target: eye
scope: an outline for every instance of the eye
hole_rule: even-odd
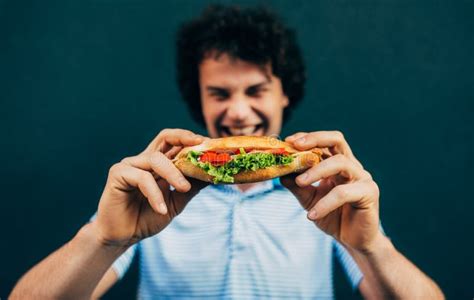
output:
[[[259,86],[252,86],[254,87],[250,87],[246,90],[246,94],[251,97],[255,97],[257,98],[261,97],[263,93],[267,91],[267,89],[263,87]]]
[[[209,94],[211,97],[219,101],[223,101],[229,98],[229,92],[228,92],[224,90],[214,90],[209,93]]]

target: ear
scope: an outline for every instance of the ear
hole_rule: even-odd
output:
[[[289,105],[289,101],[288,97],[284,94],[282,96],[282,104],[283,108],[285,108]]]

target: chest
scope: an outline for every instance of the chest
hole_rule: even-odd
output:
[[[160,234],[144,241],[141,247],[143,266],[161,270],[167,277],[156,281],[156,287],[162,291],[178,281],[181,289],[186,286],[193,290],[207,289],[232,293],[232,289],[240,290],[244,287],[251,287],[260,291],[280,291],[282,286],[287,286],[284,291],[302,291],[310,286],[314,289],[318,284],[326,286],[331,277],[332,255],[332,246],[331,239],[316,228],[314,224],[307,220],[306,213],[300,206],[297,200],[286,194],[273,193],[257,199],[243,199],[236,196],[230,196],[226,199],[215,199],[207,197],[193,199],[183,213],[179,216]]]

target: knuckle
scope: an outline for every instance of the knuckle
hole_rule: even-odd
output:
[[[154,178],[152,174],[148,172],[144,171],[140,174],[140,179],[144,182],[151,181],[149,180],[154,180]]]
[[[372,191],[374,195],[378,197],[380,194],[380,190],[378,185],[375,181],[371,180],[370,182],[370,186],[371,190]]]
[[[122,163],[126,164],[130,164],[132,159],[131,157],[126,157],[122,159],[121,162]]]
[[[109,170],[109,177],[113,177],[120,173],[123,168],[123,163],[116,163],[112,165]]]
[[[343,164],[347,162],[347,157],[345,155],[341,154],[337,154],[333,156],[333,160],[338,163]]]
[[[363,177],[368,179],[371,180],[372,180],[372,176],[368,171],[364,170],[363,171]]]
[[[164,157],[163,153],[159,152],[154,152],[149,155],[148,160],[152,168],[159,168],[163,166],[164,162],[163,163]]]
[[[299,137],[302,138],[304,135],[306,138],[313,139],[317,139],[320,134],[319,132],[315,131],[316,132],[305,133],[307,134],[303,134]]]
[[[348,195],[348,193],[347,189],[340,185],[334,188],[334,191],[337,197],[343,199],[347,199]]]
[[[300,138],[308,134],[307,132],[300,132],[302,131],[298,132],[295,134],[293,135],[296,137]]]
[[[165,136],[169,134],[171,134],[169,133],[173,130],[169,128],[164,128],[166,129],[161,130],[159,134],[157,135],[161,136]]]
[[[337,137],[335,138],[337,138],[341,140],[344,140],[344,135],[341,131],[337,130],[332,133]]]
[[[185,129],[176,129],[176,131],[181,133],[184,134],[191,136],[194,136],[195,134],[195,133],[189,130]]]

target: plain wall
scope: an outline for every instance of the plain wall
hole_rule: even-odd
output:
[[[179,23],[197,14],[207,1],[95,0],[86,1],[0,1],[0,231],[0,297],[4,298],[21,275],[29,268],[70,239],[95,211],[110,166],[124,157],[136,154],[163,128],[178,127],[205,133],[190,117],[176,87],[174,64],[174,35]],[[399,250],[436,281],[450,299],[470,299],[474,296],[473,279],[473,158],[474,42],[473,1],[374,1],[363,0],[289,1],[262,2],[274,8],[297,32],[308,69],[308,80],[305,99],[285,126],[282,137],[299,130],[339,130],[344,133],[357,157],[372,174],[381,189],[380,210],[384,229]],[[136,288],[137,265],[109,296],[133,296]],[[337,273],[338,296],[348,298],[350,291],[343,275]]]

